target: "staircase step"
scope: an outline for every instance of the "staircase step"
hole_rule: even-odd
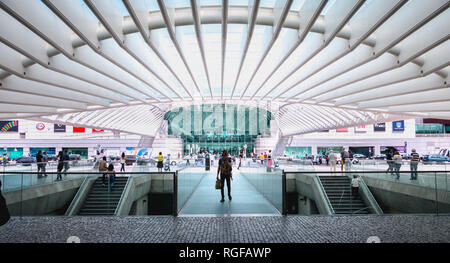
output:
[[[108,191],[108,184],[103,185],[102,177],[99,177],[94,183],[79,213],[79,215],[97,216],[102,215],[113,215],[116,209],[119,202],[128,179],[128,177],[116,177],[114,185],[110,191]]]
[[[83,212],[114,212],[116,208],[84,208],[80,211]]]

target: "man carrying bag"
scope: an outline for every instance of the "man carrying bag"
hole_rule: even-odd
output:
[[[224,150],[222,156],[219,161],[218,169],[217,174],[217,181],[219,178],[219,173],[220,175],[220,185],[222,200],[221,198],[220,202],[224,202],[224,187],[225,179],[227,184],[228,197],[230,201],[232,200],[231,193],[231,185],[232,173],[231,158],[228,157],[228,154],[226,150]],[[216,189],[218,184],[216,180]]]

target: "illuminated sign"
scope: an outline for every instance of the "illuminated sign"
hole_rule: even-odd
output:
[[[62,132],[66,132],[66,125],[60,124],[54,124],[54,131],[55,133]]]
[[[377,132],[385,132],[386,128],[386,123],[377,123],[375,124],[374,125],[374,131]]]
[[[44,130],[45,128],[45,124],[43,123],[37,123],[36,125],[36,129],[39,130]]]
[[[83,133],[85,132],[85,128],[83,127],[79,127],[73,126],[73,133]]]
[[[12,120],[14,121],[0,121],[0,132],[18,132],[18,128],[19,122],[16,120]]]
[[[393,132],[404,131],[405,126],[404,124],[404,120],[400,120],[402,121],[398,121],[392,122],[392,130]]]

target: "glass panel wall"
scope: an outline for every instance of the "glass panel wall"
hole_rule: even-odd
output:
[[[207,151],[215,153],[224,150],[236,155],[244,151],[247,155],[254,150],[254,141],[257,136],[262,135],[270,135],[270,122],[273,118],[271,113],[263,109],[238,105],[212,104],[203,104],[182,108],[178,108],[166,113],[164,119],[168,121],[168,134],[179,136],[184,140],[184,155],[195,154]]]

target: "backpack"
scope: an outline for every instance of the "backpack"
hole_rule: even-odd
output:
[[[232,168],[230,163],[228,159],[227,157],[227,159],[223,159],[223,161],[221,165],[221,174],[224,175],[231,175]]]

